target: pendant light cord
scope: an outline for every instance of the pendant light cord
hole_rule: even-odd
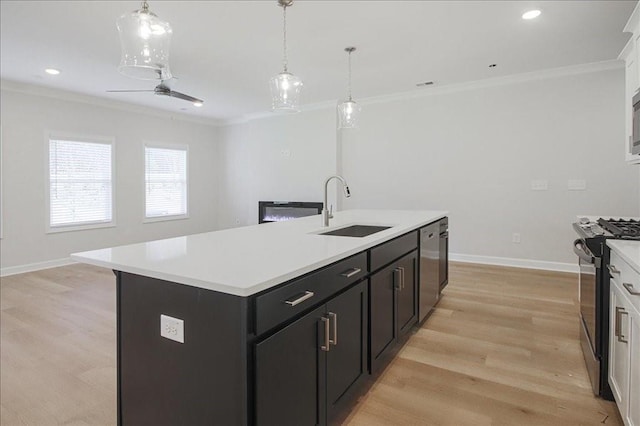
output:
[[[349,101],[352,101],[352,95],[351,82],[352,78],[351,65],[351,51],[349,51],[348,54],[348,93]]]
[[[284,72],[288,72],[288,68],[287,47],[287,34],[286,15],[286,11],[287,5],[283,6],[283,60],[283,64]]]

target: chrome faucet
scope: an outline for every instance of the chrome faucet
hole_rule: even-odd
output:
[[[350,190],[345,179],[338,175],[334,175],[329,177],[325,180],[324,189],[324,201],[322,214],[323,218],[323,227],[329,227],[329,219],[333,217],[332,212],[332,207],[329,211],[327,207],[328,202],[327,198],[328,186],[329,182],[334,178],[340,180],[343,185],[343,189],[345,197],[348,198],[351,196]]]

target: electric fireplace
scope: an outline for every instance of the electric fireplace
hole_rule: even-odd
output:
[[[321,214],[323,206],[323,202],[292,202],[270,201],[259,201],[259,223],[282,221],[308,216],[317,215]]]

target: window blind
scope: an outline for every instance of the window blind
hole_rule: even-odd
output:
[[[187,215],[187,149],[172,149],[146,146],[145,151],[146,217],[151,218],[166,216]]]
[[[108,223],[112,221],[112,145],[108,143],[85,142],[50,139],[49,144],[49,177],[50,193],[49,202],[50,228],[78,225]]]

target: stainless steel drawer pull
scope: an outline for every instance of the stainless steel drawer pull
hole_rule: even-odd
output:
[[[361,269],[359,268],[353,268],[352,270],[346,271],[341,274],[341,276],[348,278],[349,278],[361,272]]]
[[[608,271],[609,269],[610,274],[620,274],[620,270],[618,270],[615,266],[615,265],[610,264],[608,265],[607,266]]]
[[[330,321],[329,318],[323,317],[320,318],[324,325],[324,345],[321,345],[321,350],[328,352],[330,349],[330,329],[329,325]]]
[[[298,298],[292,301],[290,300],[285,300],[285,303],[293,307],[309,299],[314,296],[314,292],[309,291],[305,291],[305,294]]]
[[[614,334],[615,337],[620,338],[620,313],[625,309],[616,306],[615,311]]]
[[[622,315],[627,315],[628,317],[628,312],[627,312],[623,309],[621,309],[620,312],[620,320],[621,318],[618,336],[618,341],[624,343],[628,343],[628,342],[627,338],[623,335],[622,328]],[[618,309],[617,307],[616,310]]]
[[[335,313],[329,312],[328,315],[329,315],[329,319],[333,321],[333,339],[329,339],[329,343],[334,345],[335,347],[338,343],[338,339],[337,314]]]
[[[623,283],[623,287],[632,295],[636,296],[640,296],[640,292],[634,290],[634,288],[633,284],[629,283]]]

